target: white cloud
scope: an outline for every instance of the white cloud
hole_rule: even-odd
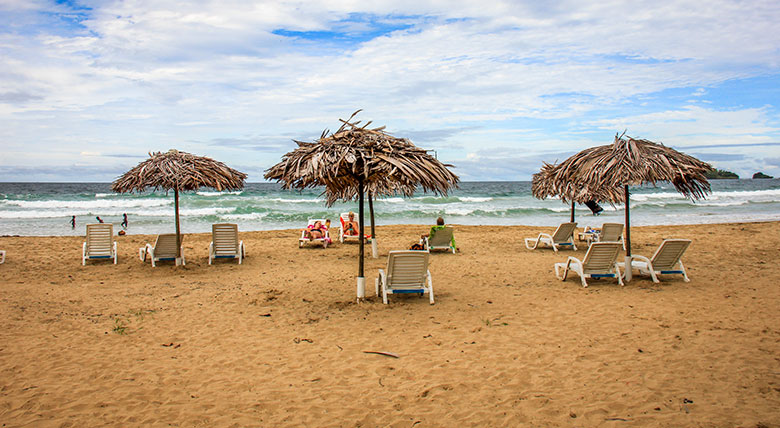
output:
[[[36,153],[56,148],[58,156],[46,159],[50,166],[75,164],[81,152],[111,152],[105,146],[138,153],[175,146],[192,150],[215,150],[205,142],[260,134],[277,136],[266,143],[275,148],[290,144],[284,135],[318,135],[322,128],[338,128],[337,120],[358,108],[367,109],[363,116],[391,129],[436,130],[477,127],[479,131],[461,133],[430,142],[442,158],[461,159],[487,146],[542,153],[542,147],[575,151],[581,144],[602,143],[575,134],[589,128],[601,136],[626,128],[638,136],[689,145],[703,141],[767,141],[778,138],[776,106],[738,107],[714,100],[710,89],[728,81],[779,74],[780,33],[773,31],[780,16],[778,2],[678,2],[616,2],[568,3],[440,1],[206,2],[187,3],[163,1],[89,2],[81,21],[52,25],[50,12],[65,12],[68,7],[41,2],[1,2],[0,11],[18,23],[0,35],[0,57],[6,70],[0,72],[0,141],[9,155],[0,165],[37,165],[41,158],[28,155],[33,145]],[[655,106],[647,102],[629,104],[630,99],[676,88],[689,88],[686,95],[699,101],[685,106]],[[225,160],[270,166],[283,153],[233,148],[212,154]],[[296,39],[271,33],[277,30],[339,32],[344,35],[315,40]],[[361,36],[380,25],[399,25],[394,32]]]

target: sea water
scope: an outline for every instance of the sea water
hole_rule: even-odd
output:
[[[96,223],[96,215],[119,230],[124,212],[129,216],[128,234],[156,234],[174,231],[174,193],[162,191],[125,194],[112,193],[109,183],[0,183],[0,235],[44,236],[53,235],[84,235],[84,224]],[[532,196],[530,181],[513,182],[464,182],[447,196],[419,193],[410,198],[396,197],[379,198],[374,204],[375,218],[378,225],[403,224],[432,224],[439,215],[448,223],[468,225],[515,225],[554,226],[569,219],[571,207],[557,199],[538,200]],[[330,207],[326,206],[321,187],[300,192],[284,190],[276,183],[248,183],[242,191],[218,192],[208,189],[180,194],[181,229],[185,233],[210,232],[212,223],[237,223],[242,231],[304,228],[308,218],[329,218],[337,225],[339,213],[358,210],[356,202],[340,202]],[[780,220],[780,180],[711,180],[712,192],[706,199],[693,202],[680,195],[670,183],[631,188],[631,225],[697,224]],[[577,205],[575,215],[579,225],[599,226],[603,222],[624,222],[624,205],[602,204],[604,210],[597,218],[583,205]],[[70,219],[76,215],[76,229],[71,228]]]

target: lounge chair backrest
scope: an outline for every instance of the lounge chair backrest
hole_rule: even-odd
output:
[[[619,243],[615,242],[598,242],[591,245],[583,261],[583,269],[584,273],[598,273],[607,272],[613,270],[621,247]]]
[[[602,227],[599,239],[600,242],[617,242],[621,240],[624,225],[621,223],[604,223]]]
[[[552,237],[555,243],[568,241],[572,236],[576,228],[577,222],[571,222],[569,223],[562,223],[556,230]]]
[[[678,262],[690,244],[692,240],[684,239],[665,239],[656,251],[651,260],[653,268],[658,271],[665,270],[672,270]]]
[[[234,255],[237,253],[239,247],[238,230],[237,224],[230,224],[225,223],[221,224],[212,224],[212,238],[214,254],[217,256]]]
[[[414,289],[418,289],[425,286],[427,275],[429,255],[427,251],[410,251],[390,251],[389,254],[387,271],[388,273],[388,283],[391,288],[396,289],[402,289],[407,288]]]
[[[161,234],[157,236],[157,238],[154,247],[154,256],[159,259],[160,258],[175,258],[177,254],[176,247],[176,234]],[[182,242],[184,237],[182,235]]]
[[[113,224],[104,224],[86,224],[86,254],[91,257],[100,256],[104,256],[109,257],[113,255]]]
[[[445,226],[444,228],[436,231],[435,232],[432,237],[429,237],[429,245],[432,247],[446,247],[450,246],[452,240],[453,234],[453,228],[450,226]]]

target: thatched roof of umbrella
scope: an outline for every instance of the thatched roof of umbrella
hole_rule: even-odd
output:
[[[533,175],[532,192],[535,197],[542,199],[547,197],[560,196],[564,202],[570,201],[582,203],[592,200],[613,203],[625,203],[625,193],[622,186],[634,186],[649,183],[654,185],[661,180],[671,182],[680,193],[691,199],[702,199],[711,189],[705,173],[711,169],[710,165],[695,158],[658,143],[646,140],[616,135],[614,143],[584,150],[556,165],[545,164],[539,173]]]
[[[362,180],[366,190],[375,195],[398,195],[411,196],[419,185],[425,191],[446,195],[449,189],[457,185],[459,178],[447,168],[453,166],[442,163],[422,149],[417,147],[407,139],[395,137],[384,131],[385,127],[369,128],[370,121],[361,126],[360,121],[350,122],[359,110],[347,120],[340,119],[342,125],[335,133],[329,134],[326,129],[317,141],[311,143],[295,141],[299,147],[283,156],[282,161],[266,171],[265,178],[283,182],[283,188],[300,190],[310,187],[325,186],[328,206],[339,200],[354,200],[358,193],[358,183]]]
[[[112,191],[120,193],[142,191],[146,188],[185,191],[197,190],[203,187],[213,188],[218,191],[229,190],[238,190],[244,187],[245,174],[229,167],[223,163],[209,158],[175,150],[171,150],[165,153],[161,152],[150,153],[150,158],[142,162],[115,180],[112,185]]]

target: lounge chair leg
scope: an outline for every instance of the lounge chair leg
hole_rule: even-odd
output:
[[[660,280],[655,272],[654,267],[651,265],[653,264],[648,263],[648,267],[651,277],[652,281],[655,283],[660,283]]]
[[[690,280],[687,275],[687,273],[685,269],[681,260],[679,262],[680,269],[682,272],[683,278],[685,282],[690,282]]]
[[[434,293],[432,283],[432,278],[429,270],[427,273],[427,278],[429,294],[429,302],[432,306],[434,303]]]

